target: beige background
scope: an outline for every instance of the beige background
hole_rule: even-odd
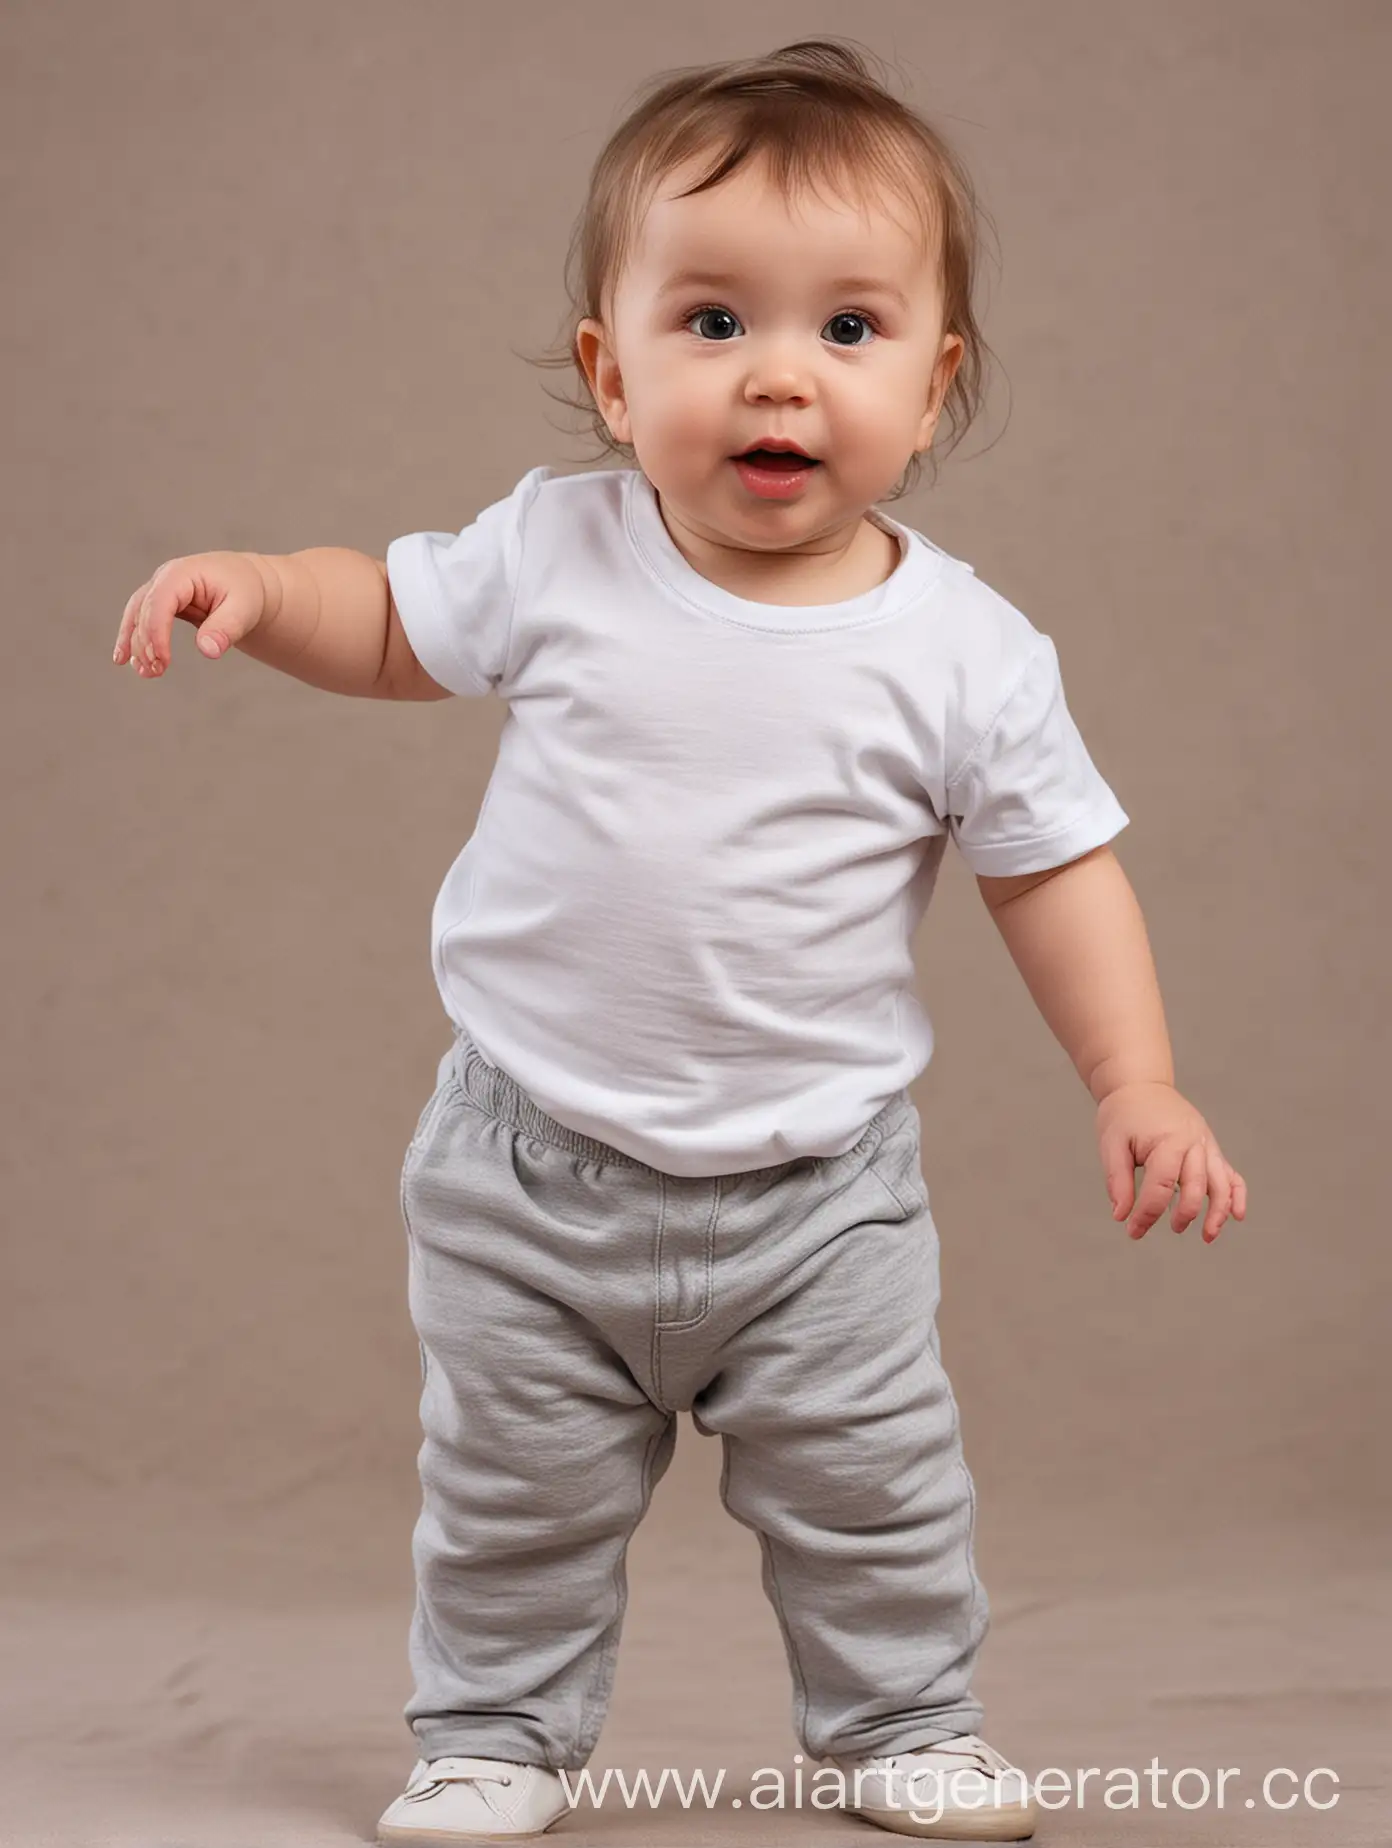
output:
[[[1392,7],[1339,0],[777,5],[198,4],[13,0],[0,13],[6,272],[6,1000],[0,1840],[34,1846],[365,1841],[414,1756],[405,1723],[418,1376],[397,1200],[399,1161],[449,1034],[428,966],[429,905],[482,797],[505,708],[497,701],[390,707],[322,694],[240,657],[208,663],[180,624],[172,673],[145,683],[109,660],[124,599],[164,558],[205,549],[353,544],[379,556],[398,532],[459,528],[538,462],[583,466],[588,445],[520,359],[556,335],[564,248],[592,158],[653,72],[845,31],[881,58],[968,159],[1000,237],[981,303],[997,365],[989,415],[927,487],[891,510],[963,558],[1058,642],[1072,712],[1132,819],[1115,845],[1147,915],[1184,1089],[1250,1182],[1250,1215],[1210,1248],[1161,1224],[1136,1245],[1109,1218],[1087,1094],[1041,1020],[954,855],[917,947],[939,1051],[915,1090],[944,1265],[943,1337],[980,1498],[977,1555],[997,1616],[979,1671],[990,1739],[1027,1766],[1241,1766],[1249,1793],[1270,1766],[1332,1766],[1344,1781],[1334,1811],[1060,1811],[1040,1827],[1049,1844],[1373,1844],[1389,1834],[1388,1244],[1382,1212],[1386,1058],[1388,85]],[[678,1456],[631,1551],[631,1601],[615,1700],[596,1766],[793,1767],[788,1679],[753,1540],[717,1506],[718,1451],[684,1419]],[[836,1814],[684,1813],[672,1798],[657,1817],[610,1804],[555,1831],[577,1841],[847,1843],[883,1838]]]

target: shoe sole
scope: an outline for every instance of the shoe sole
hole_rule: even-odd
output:
[[[501,1842],[534,1839],[550,1830],[562,1818],[558,1817],[539,1830],[494,1832],[465,1832],[457,1830],[436,1830],[398,1827],[390,1824],[385,1830],[379,1827],[375,1840],[385,1848],[453,1848],[457,1844],[467,1844],[477,1842]]]
[[[933,1821],[916,1822],[908,1809],[887,1810],[859,1808],[848,1811],[888,1831],[921,1839],[961,1842],[1011,1842],[1027,1840],[1034,1836],[1036,1819],[1032,1806],[1027,1810],[980,1809],[948,1813]]]

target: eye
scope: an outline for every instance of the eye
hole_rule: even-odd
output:
[[[839,311],[827,324],[828,326],[839,325],[843,327],[848,323],[859,323],[870,331],[873,336],[878,331],[871,317],[860,311]],[[869,345],[870,341],[852,339],[844,344],[854,346]]]
[[[735,318],[726,308],[711,305],[699,308],[690,312],[683,320],[683,326],[689,326],[692,321],[696,321],[709,317],[716,317],[727,323],[735,322]],[[715,337],[719,340],[724,338],[723,334]]]
[[[857,322],[870,332],[873,338],[878,335],[879,329],[873,317],[862,311],[839,311],[827,322],[826,327],[838,326],[843,332],[850,323],[852,330]],[[718,324],[739,326],[737,318],[727,309],[719,305],[708,305],[693,310],[683,318],[682,326],[686,327],[707,317],[713,317]],[[848,341],[835,340],[834,344],[852,348],[870,345],[871,340],[853,338]],[[709,336],[717,342],[725,342],[729,335],[724,331]],[[698,338],[706,337],[698,334]]]

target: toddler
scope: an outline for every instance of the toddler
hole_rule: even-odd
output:
[[[944,407],[959,434],[978,403],[983,343],[971,309],[976,207],[959,159],[844,43],[816,41],[667,78],[622,124],[598,158],[579,228],[579,297],[571,344],[599,436],[625,465],[567,475],[539,466],[459,532],[397,537],[380,561],[337,547],[279,557],[218,551],[165,562],[126,604],[114,655],[146,678],[166,671],[176,617],[214,660],[232,648],[328,691],[404,701],[499,693],[510,708],[478,825],[441,884],[432,917],[432,967],[454,1035],[405,1156],[400,1187],[423,1376],[410,1724],[420,1760],[377,1828],[394,1848],[540,1833],[570,1808],[562,1777],[593,1754],[609,1700],[626,1597],[625,1548],[673,1454],[678,1412],[724,1442],[723,1503],[756,1534],[790,1666],[796,1736],[853,1814],[900,1834],[1007,1841],[1033,1832],[1029,1780],[986,1740],[970,1680],[989,1612],[973,1563],[973,1493],[937,1335],[938,1253],[909,1086],[928,1064],[934,1036],[912,989],[911,943],[952,836],[1038,1005],[1097,1102],[1097,1140],[1114,1214],[1140,1237],[1179,1192],[1173,1228],[1245,1217],[1246,1191],[1199,1112],[1178,1093],[1143,920],[1109,843],[1128,822],[1068,714],[1055,645],[965,563],[877,508],[928,453]]]

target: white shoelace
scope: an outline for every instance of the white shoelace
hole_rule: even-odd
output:
[[[447,1784],[456,1781],[480,1783],[496,1783],[507,1787],[513,1782],[512,1775],[501,1772],[498,1762],[474,1757],[448,1757],[430,1763],[418,1781],[409,1786],[406,1795],[416,1800],[435,1794]]]
[[[1019,1772],[1002,1754],[977,1735],[962,1735],[906,1751],[870,1758],[867,1766],[892,1772],[902,1767],[913,1768],[927,1761],[930,1767],[943,1770],[974,1769],[991,1776],[1006,1772]]]

